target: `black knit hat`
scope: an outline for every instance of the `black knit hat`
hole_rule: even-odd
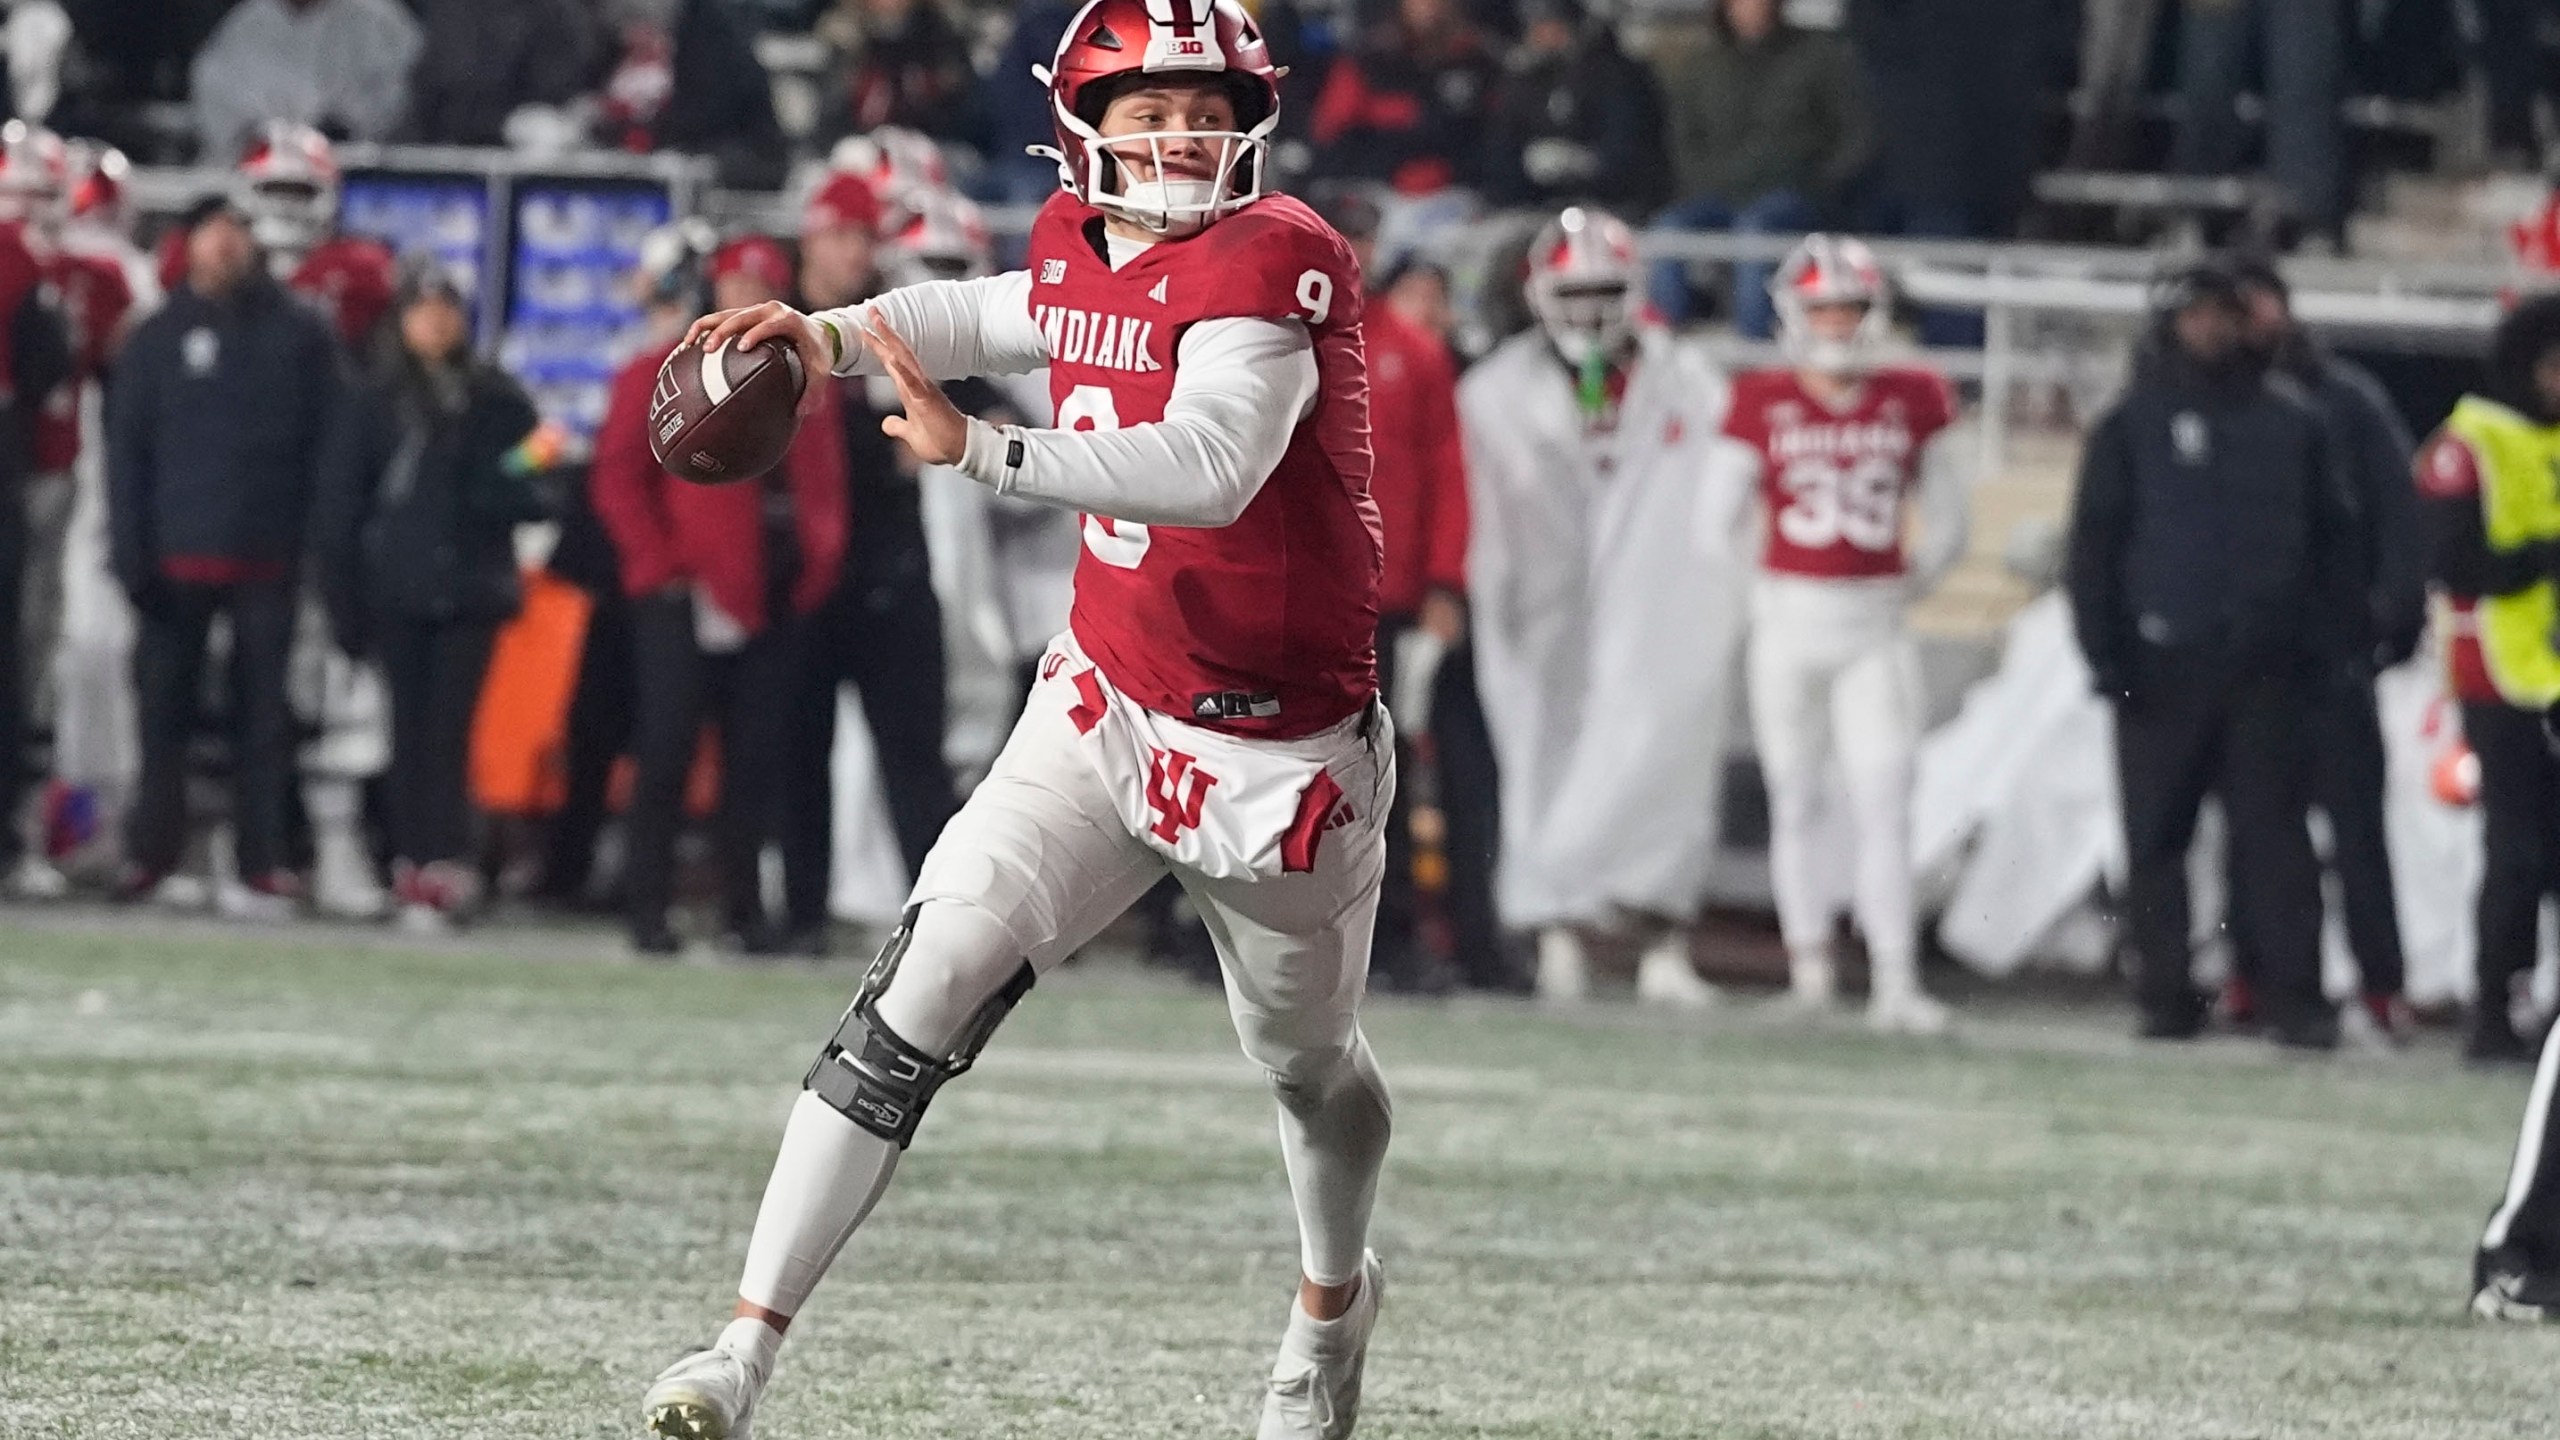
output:
[[[2560,349],[2560,293],[2545,293],[2524,300],[2508,313],[2493,332],[2488,365],[2488,392],[2490,397],[2518,411],[2547,421],[2560,420],[2541,396],[2534,379],[2534,369],[2543,358]]]
[[[2153,285],[2150,301],[2154,313],[2166,320],[2198,305],[2218,304],[2238,314],[2246,311],[2244,280],[2236,264],[2218,256],[2186,265],[2163,275]]]

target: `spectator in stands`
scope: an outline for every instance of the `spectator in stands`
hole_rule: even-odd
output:
[[[2560,699],[2560,654],[2554,651],[2555,617],[2560,617],[2560,501],[2551,480],[2560,467],[2560,296],[2542,295],[2514,308],[2493,335],[2486,393],[2465,397],[2428,443],[2417,465],[2432,576],[2454,606],[2448,669],[2468,744],[2478,760],[2486,855],[2477,898],[2477,991],[2465,1055],[2478,1063],[2530,1063],[2536,1054],[2510,1018],[2536,966],[2542,901],[2560,895],[2560,760],[2546,740],[2543,718]]]
[[[2495,168],[2513,173],[2541,172],[2542,147],[2536,124],[2536,100],[2553,91],[2547,48],[2541,32],[2550,12],[2546,0],[2477,0],[2470,10],[2476,18],[2475,44],[2478,68],[2486,91],[2489,159]]]
[[[2332,250],[2342,248],[2346,196],[2344,146],[2339,106],[2346,73],[2342,6],[2293,0],[2187,0],[2182,9],[2178,74],[2182,114],[2171,162],[2183,174],[2220,175],[2241,169],[2251,144],[2237,107],[2253,53],[2263,59],[2265,166],[2282,206],[2279,240],[2289,245],[2296,234],[2313,234]]]
[[[2311,754],[2312,799],[2327,817],[2348,938],[2361,974],[2361,1004],[2382,1036],[2405,1039],[2414,1024],[2404,997],[2405,963],[2384,819],[2385,755],[2374,684],[2376,675],[2410,659],[2425,631],[2426,563],[2417,497],[2409,466],[2414,445],[2396,407],[2369,373],[2325,348],[2295,321],[2285,281],[2271,262],[2253,256],[2235,267],[2250,311],[2247,342],[2255,356],[2310,397],[2336,442],[2358,527],[2347,552],[2352,580],[2364,602],[2331,626],[2332,654],[2309,675],[2307,724],[2300,738]],[[2247,866],[2233,866],[2233,886],[2243,884]]]
[[[1580,0],[1534,0],[1523,8],[1525,30],[1496,91],[1483,167],[1489,198],[1500,204],[1552,210],[1573,202],[1597,202],[1625,212],[1649,210],[1662,200],[1664,113],[1651,73],[1624,54],[1611,25],[1589,19]]]
[[[1015,205],[1039,204],[1058,188],[1057,162],[1025,153],[1028,146],[1055,146],[1055,121],[1047,88],[1025,81],[1034,65],[1050,65],[1066,28],[1079,6],[1069,0],[1023,0],[1016,14],[1013,29],[984,87],[988,144],[988,168],[977,198],[993,203]]]
[[[806,622],[835,588],[844,540],[845,478],[842,439],[831,413],[809,415],[780,467],[753,483],[706,487],[668,477],[651,453],[647,426],[656,374],[673,347],[652,347],[638,354],[615,380],[590,475],[592,501],[620,553],[625,592],[632,597],[638,703],[633,746],[637,772],[628,811],[626,898],[634,948],[644,955],[673,955],[682,944],[669,923],[677,833],[702,722],[710,716],[720,732],[721,790],[714,834],[723,890],[725,944],[745,954],[775,954],[781,941],[764,908],[759,858],[779,819],[792,695],[805,664]],[[642,263],[660,320],[784,298],[792,285],[788,256],[768,237],[749,236],[712,250],[694,221],[659,232]]]
[[[507,142],[509,120],[526,106],[562,107],[577,99],[596,75],[603,44],[592,9],[581,0],[514,0],[494,6],[483,0],[421,0],[424,43],[410,79],[410,108],[402,137],[422,143],[493,147]]]
[[[1484,38],[1460,7],[1463,0],[1399,0],[1393,18],[1373,29],[1357,48],[1335,60],[1317,100],[1311,130],[1318,172],[1330,177],[1383,180],[1405,195],[1428,195],[1454,185],[1481,185],[1482,131],[1500,66]]]
[[[272,121],[305,123],[336,139],[378,141],[390,138],[407,113],[409,76],[423,44],[419,24],[397,0],[246,0],[223,20],[196,58],[190,75],[203,163],[226,166],[242,155]]]
[[[799,677],[784,864],[794,949],[822,950],[826,940],[833,818],[829,781],[840,692],[847,682],[856,687],[872,737],[890,823],[911,876],[959,804],[942,750],[948,716],[941,606],[933,585],[916,460],[880,431],[881,418],[900,411],[894,387],[860,377],[843,377],[824,387],[849,471],[850,535],[828,602],[813,620],[811,653]],[[803,215],[800,296],[810,310],[854,304],[883,288],[879,251],[880,199],[860,177],[837,173],[813,196]]]
[[[721,0],[604,0],[608,60],[597,120],[599,141],[610,147],[641,153],[664,150],[709,156],[715,162],[720,182],[731,187],[771,189],[782,182],[786,149],[773,106],[769,79],[743,32]]]
[[[1664,48],[1657,65],[1666,108],[1674,199],[1654,222],[1665,229],[1765,234],[1806,230],[1842,200],[1871,159],[1872,137],[1855,58],[1838,36],[1801,29],[1781,18],[1778,0],[1723,0],[1713,16]],[[1756,261],[1735,266],[1733,316],[1740,332],[1753,339],[1770,338],[1776,317],[1765,287],[1775,263]],[[1649,298],[1664,319],[1677,325],[1692,313],[1687,265],[1668,259],[1652,266]]]
[[[402,923],[431,930],[468,911],[477,900],[477,872],[467,861],[470,841],[469,745],[475,711],[499,628],[523,603],[512,533],[516,524],[546,513],[534,485],[536,412],[523,389],[505,371],[472,355],[469,303],[452,273],[422,254],[404,265],[395,306],[396,338],[387,338],[333,434],[313,519],[315,564],[335,636],[348,655],[373,658],[386,680],[391,704],[388,829]]]
[[[888,125],[916,130],[942,141],[978,146],[984,142],[977,78],[966,38],[934,0],[844,0],[819,21],[819,31],[839,50],[841,56],[822,110],[818,137],[825,143]],[[1000,82],[1025,90],[1033,89],[1026,74],[1000,76]]]
[[[2354,530],[2327,427],[2296,386],[2272,383],[2246,347],[2247,302],[2230,267],[2203,263],[2165,284],[2155,324],[2126,391],[2092,428],[2084,451],[2071,530],[2067,580],[2077,636],[2099,694],[2113,705],[2128,868],[2127,923],[2136,960],[2142,1036],[2176,1041],[2200,1034],[2210,1007],[2192,981],[2187,855],[2204,797],[2218,793],[2245,881],[2233,896],[2232,924],[2257,962],[2257,1001],[2274,1040],[2289,1047],[2333,1048],[2339,1024],[2321,991],[2318,944],[2323,900],[2306,822],[2309,789],[2304,678],[2333,654],[2335,627],[2365,607],[2345,552]]]
[[[112,569],[140,617],[134,661],[143,767],[128,824],[126,896],[150,895],[178,866],[187,840],[187,751],[196,718],[208,631],[217,615],[229,620],[234,840],[240,884],[220,891],[226,909],[247,919],[287,916],[301,886],[287,868],[284,831],[294,736],[285,683],[296,622],[299,564],[328,428],[340,404],[339,349],[327,322],[271,281],[244,215],[227,201],[211,201],[188,216],[184,282],[126,343],[108,394],[109,527]]]

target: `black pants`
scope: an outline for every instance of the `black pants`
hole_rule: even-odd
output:
[[[419,865],[459,859],[467,853],[470,838],[469,743],[480,694],[488,670],[498,626],[495,621],[394,618],[382,625],[378,654],[391,701],[392,748],[386,783],[392,856]]]
[[[636,777],[626,822],[628,849],[626,905],[636,931],[664,925],[673,897],[674,851],[701,725],[710,718],[719,729],[722,780],[714,835],[723,893],[724,923],[735,932],[761,931],[765,918],[759,882],[758,857],[772,830],[789,726],[787,698],[801,663],[802,622],[794,616],[772,624],[736,652],[708,655],[696,643],[693,599],[685,594],[646,597],[631,606],[636,694],[633,746]]]
[[[2309,749],[2310,797],[2329,819],[2332,864],[2337,874],[2346,930],[2364,994],[2376,997],[2401,995],[2405,984],[2405,966],[2385,820],[2386,758],[2373,685],[2369,680],[2340,674],[2310,688],[2302,736]],[[2235,914],[2250,874],[2236,844],[2229,849],[2229,884]],[[2254,982],[2257,976],[2256,956],[2244,947],[2237,950],[2239,972]]]
[[[2505,1197],[2492,1213],[2481,1243],[2483,1249],[2520,1251],[2528,1267],[2543,1274],[2560,1267],[2560,1132],[2553,1127],[2553,1094],[2560,1085],[2560,1026],[2554,1026],[2544,1038],[2504,1196],[2518,1197],[2511,1203]]]
[[[542,891],[553,898],[574,901],[584,893],[592,874],[598,837],[606,820],[613,765],[630,747],[636,703],[631,607],[616,582],[604,589],[588,591],[593,601],[565,729],[565,792],[546,839]]]
[[[1406,733],[1398,716],[1396,766],[1399,779],[1387,821],[1385,866],[1374,928],[1373,970],[1390,980],[1409,983],[1419,978],[1428,961],[1418,946],[1418,899],[1414,873],[1414,843],[1410,821],[1418,789],[1435,788],[1416,754],[1418,736]],[[1397,686],[1399,641],[1416,627],[1415,617],[1407,612],[1381,615],[1376,642],[1379,687],[1391,704],[1399,693]]]
[[[833,759],[839,686],[855,684],[873,737],[886,807],[911,877],[959,805],[954,783],[942,752],[948,711],[941,613],[922,545],[859,549],[844,582],[813,619],[806,663],[793,688],[796,699],[784,793],[783,850],[788,925],[799,932],[826,924],[833,862]]]
[[[2190,902],[2185,865],[2202,802],[2209,793],[2221,798],[2237,866],[2246,879],[2235,893],[2231,922],[2258,966],[2257,984],[2267,1019],[2281,1027],[2326,1009],[2320,988],[2318,942],[2322,908],[2317,863],[2307,832],[2308,760],[2301,738],[2305,704],[2295,658],[2145,645],[2136,657],[2135,700],[2118,708],[2116,738],[2128,861],[2128,922],[2137,962],[2136,999],[2150,1015],[2176,1018],[2192,1007]]]
[[[127,834],[128,856],[143,871],[167,872],[180,863],[188,835],[186,792],[190,740],[197,720],[209,626],[217,615],[228,615],[231,628],[230,688],[233,824],[239,873],[254,879],[286,866],[286,816],[293,775],[293,728],[286,687],[297,609],[297,587],[290,579],[231,585],[163,583],[140,619],[133,658],[142,762]]]
[[[26,650],[17,642],[21,631],[29,541],[29,523],[24,489],[13,484],[6,504],[0,504],[0,634],[8,643],[0,643],[0,866],[16,863],[25,838],[18,822],[27,786],[30,690]]]
[[[1452,930],[1455,963],[1464,982],[1479,989],[1517,989],[1521,980],[1507,955],[1495,910],[1493,882],[1500,830],[1495,752],[1478,693],[1471,644],[1463,642],[1444,659],[1433,696],[1433,735],[1449,877],[1444,899]]]
[[[2499,703],[2463,705],[2464,734],[2480,764],[2480,804],[2484,815],[2485,866],[2477,899],[2477,973],[2479,1004],[2500,1014],[2513,976],[2532,972],[2537,958],[2539,911],[2545,895],[2560,894],[2560,761],[2551,754],[2535,712]]]

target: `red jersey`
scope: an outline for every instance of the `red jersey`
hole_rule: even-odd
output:
[[[80,453],[80,406],[87,386],[103,369],[135,300],[124,266],[108,256],[56,250],[43,261],[47,279],[58,295],[72,350],[73,368],[70,380],[53,391],[35,418],[31,437],[33,470],[42,475],[69,469]]]
[[[1904,572],[1904,498],[1918,484],[1921,454],[1929,441],[1953,422],[1958,410],[1953,390],[1943,376],[1923,369],[1890,367],[1869,374],[1847,408],[1835,411],[1809,393],[1794,370],[1752,371],[1736,377],[1723,433],[1757,451],[1762,463],[1760,484],[1768,528],[1761,564],[1770,572],[1813,578],[1869,578],[1898,576]]]
[[[317,304],[349,350],[361,352],[394,300],[396,263],[391,252],[379,242],[359,236],[339,235],[319,243],[295,268],[288,283],[290,289]]]
[[[1178,339],[1193,322],[1233,316],[1302,322],[1312,336],[1319,380],[1314,408],[1295,430],[1283,457],[1236,522],[1221,528],[1150,526],[1086,516],[1070,624],[1075,638],[1115,688],[1145,708],[1237,735],[1294,739],[1353,716],[1375,695],[1375,633],[1382,554],[1381,522],[1372,497],[1369,407],[1358,271],[1344,240],[1296,199],[1269,196],[1187,238],[1156,243],[1115,272],[1104,258],[1101,215],[1061,191],[1043,207],[1030,235],[1031,315],[1049,337],[1051,392],[1061,429],[1103,429],[1161,421],[1174,386]]]
[[[2447,688],[2456,700],[2477,703],[2505,703],[2486,662],[2480,640],[2475,598],[2441,593]],[[2459,436],[2440,428],[2422,448],[2413,468],[2420,494],[2425,499],[2466,501],[2477,506],[2481,489],[2479,463],[2471,445]]]
[[[1397,314],[1391,306],[1383,306],[1363,319],[1369,366],[1376,465],[1373,487],[1386,543],[1380,602],[1387,613],[1413,614],[1432,588],[1463,592],[1469,524],[1465,471],[1457,408],[1455,366],[1442,339]]]

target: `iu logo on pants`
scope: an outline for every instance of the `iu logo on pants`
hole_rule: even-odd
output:
[[[1184,831],[1198,828],[1205,796],[1218,779],[1197,767],[1194,756],[1161,748],[1153,747],[1145,801],[1159,818],[1150,829],[1159,840],[1168,844],[1176,843]]]

